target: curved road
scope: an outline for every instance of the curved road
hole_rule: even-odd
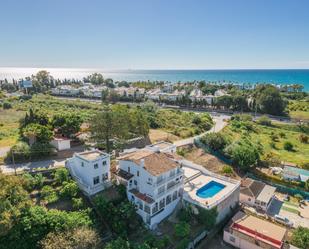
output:
[[[178,147],[193,144],[195,139],[201,137],[206,134],[208,133],[217,132],[221,131],[227,124],[227,122],[226,121],[230,119],[230,116],[223,114],[219,114],[219,115],[211,113],[210,114],[215,123],[213,127],[208,131],[202,134],[196,136],[181,140],[175,141],[174,144]]]

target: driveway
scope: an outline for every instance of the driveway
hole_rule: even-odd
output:
[[[305,227],[309,227],[309,204],[307,204],[307,206],[302,205],[302,207],[300,207],[296,204],[282,201],[274,198],[267,212],[268,215],[273,217],[277,214],[287,218],[294,223],[294,227],[302,226]]]
[[[230,119],[230,116],[226,115],[215,115],[212,113],[210,113],[215,124],[214,125],[210,130],[202,134],[196,136],[181,140],[175,141],[174,144],[178,147],[193,144],[195,139],[201,137],[206,134],[208,133],[217,132],[221,131],[227,124],[226,120]]]

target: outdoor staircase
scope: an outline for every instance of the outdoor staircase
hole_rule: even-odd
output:
[[[185,179],[184,182],[185,185],[186,183],[191,181],[201,175],[202,175],[202,172],[199,172],[195,174],[190,177]]]

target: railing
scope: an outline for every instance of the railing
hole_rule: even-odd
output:
[[[154,187],[158,187],[169,181],[170,181],[170,180],[183,175],[183,171],[181,170],[178,172],[174,174],[176,175],[166,177],[164,178],[160,181],[159,182],[155,182],[153,185]]]
[[[207,205],[194,200],[190,199],[190,202],[194,203],[199,206],[205,207],[208,209],[210,209],[218,205],[222,200],[226,199],[232,195],[236,189],[240,187],[240,181],[238,181],[229,177],[222,176],[209,171],[202,166],[186,160],[181,160],[182,164],[187,167],[198,170],[204,174],[215,178],[235,184],[233,188],[225,195],[224,195],[219,199],[211,204]],[[189,201],[188,198],[187,201]]]
[[[159,193],[155,195],[155,198],[159,198],[173,190],[178,187],[182,184],[183,184],[183,181],[181,180],[169,188],[164,191]]]

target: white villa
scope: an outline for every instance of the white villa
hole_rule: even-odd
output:
[[[93,195],[111,186],[110,163],[110,155],[102,152],[98,150],[88,151],[79,153],[75,153],[74,156],[66,161],[66,166],[74,180],[77,182],[81,190],[87,195]]]
[[[150,229],[154,229],[161,221],[172,213],[181,199],[183,192],[183,171],[180,163],[175,160],[171,154],[165,153],[158,150],[154,150],[143,148],[145,149],[130,151],[132,152],[125,153],[118,158],[119,162],[115,175],[118,182],[127,186],[128,199],[137,205],[137,213],[141,216],[143,220]]]

